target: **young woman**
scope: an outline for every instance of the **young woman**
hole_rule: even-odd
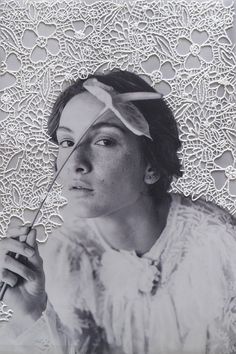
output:
[[[7,290],[4,301],[14,310],[13,318],[0,330],[1,346],[7,350],[38,353],[46,352],[79,353],[149,354],[186,353],[234,353],[236,338],[236,246],[234,221],[227,213],[215,206],[200,200],[194,204],[190,199],[168,192],[173,177],[182,176],[177,154],[180,144],[175,120],[165,101],[148,84],[135,74],[122,71],[116,71],[103,75],[93,75],[87,80],[78,80],[61,94],[55,104],[48,123],[48,132],[59,148],[55,169],[61,169],[60,179],[69,202],[63,226],[39,249],[36,243],[36,230],[31,230],[27,237],[27,227],[10,228],[7,238],[1,241],[1,251],[0,279],[12,286]],[[11,258],[9,251],[23,255],[28,262]]]

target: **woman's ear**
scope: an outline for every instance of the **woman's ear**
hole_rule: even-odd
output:
[[[156,183],[159,179],[160,177],[158,173],[154,170],[150,164],[149,163],[146,169],[144,177],[144,181],[145,183],[151,185],[149,184],[153,184]]]

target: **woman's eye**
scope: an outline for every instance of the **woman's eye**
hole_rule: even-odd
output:
[[[59,146],[63,147],[64,148],[72,147],[74,144],[74,142],[70,140],[64,140],[60,142],[59,141]]]
[[[96,145],[105,146],[113,146],[115,144],[113,140],[105,138],[104,139],[100,139],[96,141]]]

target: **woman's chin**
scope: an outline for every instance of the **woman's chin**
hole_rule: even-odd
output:
[[[95,218],[103,216],[105,213],[101,205],[97,206],[87,200],[83,201],[82,200],[78,201],[79,200],[68,199],[68,204],[64,207],[62,212],[62,216],[64,220],[74,220],[78,218]]]
[[[81,192],[81,193],[72,192],[68,190],[64,190],[63,194],[66,198],[68,203],[65,208],[66,209],[67,219],[84,218],[95,218],[107,216],[113,212],[119,209],[119,203],[114,203],[114,199],[111,203],[111,200],[104,200],[101,196],[94,193],[85,193]]]

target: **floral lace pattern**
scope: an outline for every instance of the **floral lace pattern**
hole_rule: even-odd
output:
[[[11,309],[7,308],[7,305],[2,301],[0,301],[0,322],[4,322],[9,321],[13,314],[13,311]]]
[[[142,75],[159,91],[164,93],[177,118],[183,147],[180,156],[185,172],[184,176],[172,184],[172,189],[191,196],[195,199],[203,195],[234,213],[236,209],[235,121],[233,117],[235,113],[235,77],[234,73],[235,61],[227,31],[232,25],[233,14],[232,7],[220,2],[211,1],[204,2],[198,7],[195,2],[154,1],[148,4],[141,0],[131,3],[120,1],[95,2],[90,5],[80,1],[56,1],[48,2],[11,0],[1,2],[1,20],[2,38],[0,52],[2,59],[0,97],[1,102],[0,129],[0,173],[1,177],[0,188],[1,197],[0,224],[0,234],[4,236],[11,214],[25,220],[30,220],[43,197],[52,175],[52,167],[56,154],[56,147],[51,144],[46,133],[46,121],[55,98],[64,87],[77,77],[86,78],[89,73],[116,68],[127,69]],[[45,230],[46,238],[54,227],[61,223],[59,207],[66,203],[58,184],[49,195],[37,224]]]
[[[57,152],[57,147],[51,143],[46,131],[47,119],[54,101],[61,90],[77,78],[87,78],[89,74],[98,71],[102,72],[116,68],[133,71],[145,78],[151,85],[164,94],[176,117],[183,145],[179,155],[185,172],[182,178],[172,183],[172,191],[179,192],[196,199],[202,196],[225,208],[233,215],[236,211],[236,187],[235,112],[235,57],[232,50],[233,46],[227,31],[233,26],[233,2],[225,0],[196,2],[181,0],[177,2],[166,0],[128,2],[121,0],[96,1],[91,4],[78,0],[35,1],[31,0],[3,0],[0,5],[1,40],[0,49],[0,201],[0,237],[5,235],[11,216],[19,217],[23,222],[32,220],[50,182],[53,174],[53,166]],[[60,207],[66,204],[66,199],[62,196],[60,184],[56,184],[49,194],[37,222],[39,241],[44,242],[53,228],[61,224]]]

